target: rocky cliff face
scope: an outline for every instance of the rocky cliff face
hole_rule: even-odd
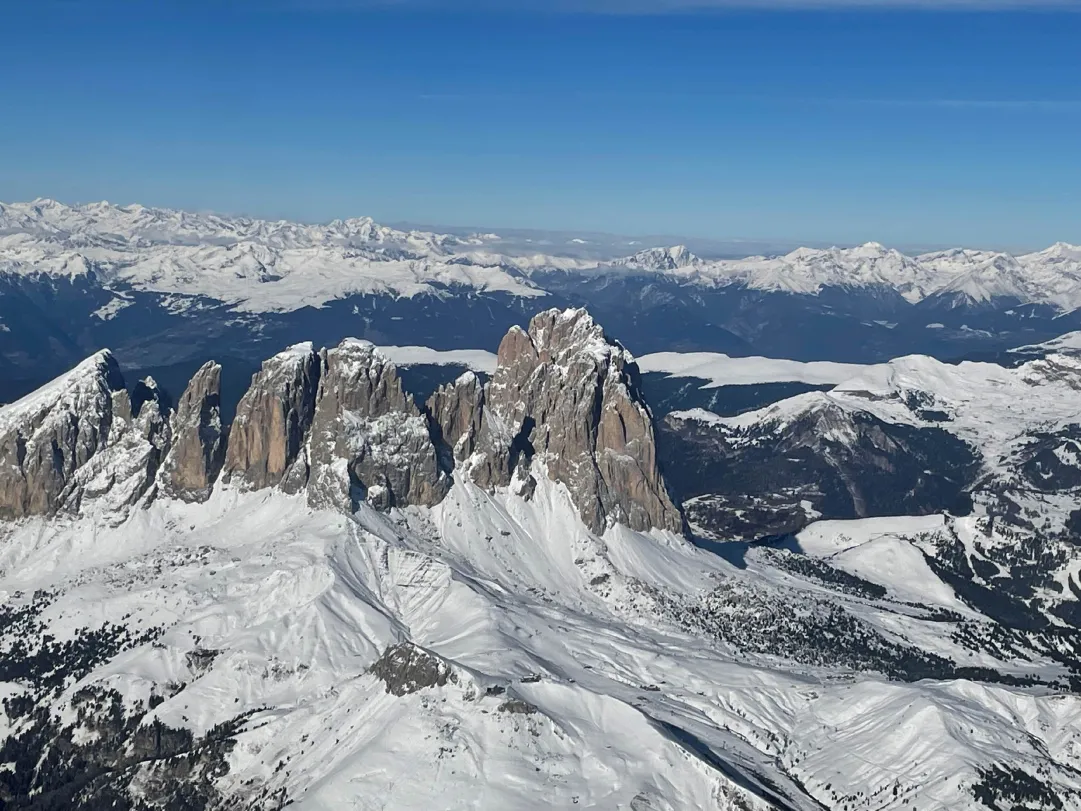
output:
[[[304,486],[308,475],[305,441],[313,419],[322,361],[309,342],[296,345],[264,362],[238,406],[236,416],[231,427],[224,468],[226,478],[244,487],[255,489],[278,485],[292,492]]]
[[[441,501],[451,483],[440,463],[427,420],[402,388],[395,366],[369,342],[349,339],[323,354],[324,365],[311,432],[311,474],[308,487],[309,501],[314,505],[332,505],[348,508],[363,500],[380,509],[413,504],[432,505]]]
[[[152,380],[138,385],[130,399],[114,358],[102,351],[49,386],[0,412],[0,516],[17,517],[77,508],[87,495],[130,505],[157,485],[162,496],[190,501],[207,500],[220,472],[229,484],[248,490],[275,486],[292,493],[305,489],[311,505],[353,509],[363,500],[378,509],[439,503],[450,489],[452,475],[463,475],[485,488],[514,485],[514,491],[528,498],[539,474],[566,485],[585,523],[597,533],[618,522],[636,529],[661,528],[680,532],[683,522],[658,470],[652,419],[636,388],[633,360],[622,347],[609,341],[585,310],[550,310],[534,317],[527,330],[512,328],[500,345],[497,371],[487,387],[471,372],[434,392],[424,412],[403,389],[395,367],[372,343],[351,339],[318,354],[309,343],[297,345],[266,361],[241,400],[227,442],[220,415],[221,366],[211,361],[195,374],[171,415],[165,415]]]
[[[527,331],[513,327],[499,346],[497,369],[485,393],[477,454],[471,465],[475,482],[484,486],[508,485],[518,469],[523,470],[535,461],[543,462],[549,477],[566,485],[585,523],[597,533],[616,522],[641,530],[655,527],[680,532],[682,516],[669,496],[657,464],[652,416],[638,394],[632,357],[620,346],[611,342],[585,310],[548,310],[533,317]]]
[[[427,407],[433,421],[433,427],[438,434],[437,438],[449,452],[453,460],[460,462],[469,458],[476,448],[477,439],[480,431],[484,400],[484,388],[476,374],[470,371],[463,374],[456,380],[437,389],[428,400]]]
[[[159,478],[159,484],[162,494],[187,501],[206,501],[222,466],[225,444],[220,409],[220,389],[221,365],[209,361],[195,374],[180,399],[171,420],[172,445],[163,465]]]
[[[107,497],[116,507],[133,504],[149,489],[169,441],[169,427],[152,381],[140,387],[136,414],[115,358],[105,349],[36,392],[0,410],[0,517],[13,518],[78,510],[85,498]]]

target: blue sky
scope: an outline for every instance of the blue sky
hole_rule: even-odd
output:
[[[869,8],[827,0],[751,10],[721,0],[502,2],[397,2],[383,7],[359,0],[251,2],[0,2],[0,200],[55,197],[68,202],[103,199],[311,220],[367,214],[388,221],[847,242],[873,239],[895,245],[959,244],[1022,247],[1081,238],[1081,3],[1014,4],[988,12],[978,0],[938,3],[970,10],[928,11],[917,4]]]

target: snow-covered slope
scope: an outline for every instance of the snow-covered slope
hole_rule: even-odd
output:
[[[1030,361],[1012,369],[989,363],[964,362],[950,365],[926,356],[907,356],[884,364],[865,367],[827,392],[816,392],[787,399],[761,410],[729,418],[699,416],[737,428],[770,424],[778,430],[805,412],[826,408],[869,413],[889,423],[917,426],[937,425],[982,449],[989,468],[994,469],[1035,431],[1055,431],[1081,420],[1081,355],[1069,351]]]
[[[34,521],[5,528],[0,558],[8,616],[33,605],[33,618],[21,619],[22,639],[53,638],[37,659],[9,655],[9,666],[28,669],[5,687],[10,701],[48,683],[55,720],[9,714],[6,754],[34,751],[31,732],[59,742],[69,735],[89,761],[126,764],[112,790],[175,802],[180,786],[215,806],[276,807],[285,800],[307,809],[377,806],[396,809],[460,808],[819,809],[979,808],[974,792],[1002,770],[1029,775],[1075,808],[1081,699],[1063,692],[987,681],[996,671],[1058,681],[1066,670],[1049,656],[1001,661],[988,651],[971,652],[950,638],[964,628],[990,633],[995,623],[962,604],[942,582],[907,586],[899,571],[849,559],[802,573],[788,553],[757,554],[743,570],[672,535],[612,530],[599,539],[583,527],[565,490],[543,479],[531,500],[459,483],[440,507],[380,515],[363,506],[354,516],[308,509],[302,496],[221,490],[205,505],[159,501],[103,538],[90,520]],[[119,701],[127,755],[87,728],[87,707]],[[935,677],[924,682],[866,671],[921,656]],[[982,671],[984,677],[948,677],[943,655]],[[826,628],[840,637],[802,647],[788,643]],[[56,784],[72,777],[70,762],[60,754],[52,767]],[[862,531],[838,524],[816,530],[818,538]],[[99,798],[103,783],[90,781],[77,796]],[[88,659],[63,655],[65,645],[92,652]],[[879,531],[934,530],[895,523]],[[885,598],[865,583],[888,583]],[[193,763],[178,777],[173,763]]]
[[[755,537],[794,531],[816,517],[843,518],[972,509],[1039,537],[1069,539],[1081,529],[1081,472],[1078,467],[1081,451],[1081,353],[1070,333],[1046,344],[1023,347],[1006,357],[1011,366],[982,362],[945,363],[925,356],[909,356],[860,368],[828,390],[809,391],[731,416],[722,416],[699,407],[674,411],[665,418],[663,451],[691,517],[702,531]],[[769,364],[749,366],[761,379],[773,368]],[[676,370],[680,364],[669,359],[663,366]],[[795,372],[809,372],[809,365],[796,365]]]
[[[467,250],[473,246],[454,237],[416,232],[401,232],[373,224],[370,219],[336,221],[324,226],[206,216],[137,206],[117,207],[102,204],[73,208],[46,200],[32,204],[7,206],[0,210],[0,235],[0,272],[72,278],[92,273],[109,286],[188,297],[205,297],[229,304],[242,312],[290,311],[359,293],[409,297],[457,286],[481,292],[504,292],[523,297],[544,296],[544,292],[495,258],[488,264],[457,261],[452,246]]]
[[[383,346],[379,348],[398,366],[431,365],[444,365],[463,366],[473,371],[490,374],[495,371],[497,360],[496,355],[492,352],[480,349],[472,350],[438,350],[421,346]]]
[[[690,253],[683,247],[649,249],[614,263],[620,267],[660,273],[705,286],[743,285],[756,290],[816,294],[826,288],[893,289],[911,304],[936,295],[978,303],[1000,297],[1027,303],[1047,303],[1064,312],[1081,308],[1081,248],[1060,243],[1046,250],[1017,257],[999,252],[957,249],[910,257],[873,241],[856,247],[823,249],[801,248],[781,256],[759,256],[729,260],[705,260]]]

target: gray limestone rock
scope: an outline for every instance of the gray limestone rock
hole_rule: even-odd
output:
[[[200,502],[208,498],[222,465],[225,447],[220,408],[220,389],[221,365],[209,361],[196,372],[180,399],[171,419],[172,444],[159,473],[159,486],[161,494],[187,501]]]
[[[457,461],[468,459],[475,450],[477,437],[480,431],[484,398],[484,388],[476,374],[469,370],[454,381],[437,389],[428,400],[427,407],[440,438],[449,450],[453,459]]]
[[[451,483],[442,467],[425,416],[403,390],[394,365],[369,342],[349,338],[333,349],[324,350],[322,374],[310,439],[311,473],[308,485],[308,501],[315,506],[337,506],[349,510],[362,500],[379,509],[409,505],[432,505],[442,500]]]
[[[541,462],[552,480],[566,485],[585,523],[596,533],[617,522],[642,531],[653,527],[680,532],[683,518],[668,493],[658,467],[652,416],[637,390],[636,370],[629,352],[609,340],[585,310],[551,310],[535,315],[527,330],[512,327],[499,346],[497,369],[485,392],[476,455],[469,467],[475,482],[486,487],[509,485],[517,470]]]
[[[322,361],[309,342],[296,345],[264,362],[260,371],[253,376],[252,384],[241,400],[231,427],[224,465],[224,478],[252,490],[278,485],[291,492],[301,490],[307,481],[307,457],[304,446],[314,414]]]
[[[148,491],[169,441],[169,426],[162,413],[155,385],[142,384],[138,413],[134,413],[117,361],[108,350],[101,350],[69,372],[17,402],[0,409],[0,517],[13,518],[78,511],[85,500],[107,498],[106,513],[111,507],[118,517]]]

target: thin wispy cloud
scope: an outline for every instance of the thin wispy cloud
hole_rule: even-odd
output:
[[[1081,100],[1015,99],[968,99],[934,98],[932,99],[865,99],[835,100],[835,103],[873,106],[951,108],[1011,112],[1081,112]]]
[[[774,10],[839,11],[908,10],[956,12],[1037,11],[1068,11],[1081,12],[1081,0],[305,0],[304,7],[326,9],[378,9],[464,11],[536,12],[623,15],[672,14],[732,10]],[[302,4],[295,1],[285,0],[286,5],[297,6]]]
[[[588,102],[637,100],[646,102],[687,101],[761,104],[784,107],[825,108],[877,108],[964,110],[1009,113],[1033,113],[1064,114],[1081,113],[1081,99],[1002,99],[958,98],[885,98],[801,96],[692,91],[674,89],[664,92],[650,92],[580,91],[557,94],[557,100]],[[419,94],[417,99],[424,102],[454,104],[491,104],[521,102],[530,103],[541,99],[542,95],[527,93],[502,93],[479,91],[475,92],[433,92]],[[551,101],[551,95],[542,97]]]

